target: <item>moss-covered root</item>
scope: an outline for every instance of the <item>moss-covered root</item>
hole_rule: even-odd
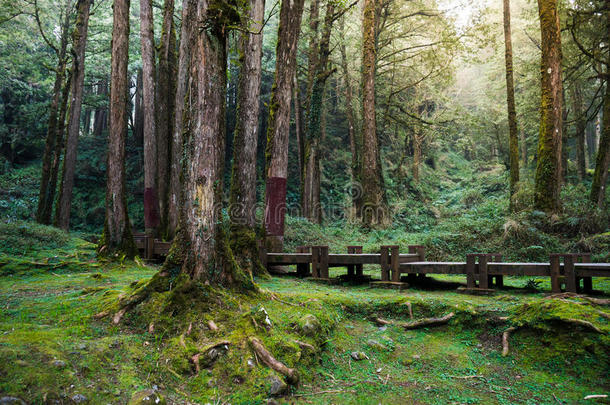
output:
[[[264,364],[281,374],[285,376],[287,382],[292,385],[298,385],[299,379],[299,375],[296,369],[289,368],[284,364],[273,357],[271,353],[266,349],[260,340],[254,337],[250,337],[249,342],[258,357],[262,360]]]

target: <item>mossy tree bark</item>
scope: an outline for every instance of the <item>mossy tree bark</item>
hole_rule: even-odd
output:
[[[159,202],[160,224],[160,236],[168,238],[168,224],[169,194],[171,143],[170,135],[173,131],[176,84],[175,80],[176,68],[176,57],[175,53],[176,39],[173,17],[174,13],[174,0],[165,0],[164,5],[162,29],[158,58],[158,79],[156,89],[156,116],[157,166],[157,186]]]
[[[143,152],[144,158],[144,222],[146,234],[155,235],[159,226],[160,219],[159,204],[159,197],[157,185],[157,128],[155,124],[155,77],[153,15],[152,0],[140,0],[140,29],[143,83],[142,92],[144,144]]]
[[[125,190],[125,143],[127,134],[128,110],[128,79],[127,75],[129,38],[129,0],[114,0],[113,7],[113,22],[111,72],[110,111],[110,128],[108,140],[106,205],[105,225],[99,248],[99,253],[107,256],[120,255],[128,257],[134,257],[137,252],[128,217]]]
[[[66,76],[67,54],[67,45],[68,43],[72,0],[67,0],[62,8],[63,18],[60,30],[59,47],[53,46],[52,47],[57,57],[57,65],[55,69],[55,79],[52,96],[49,109],[49,117],[47,129],[47,133],[42,161],[42,169],[36,219],[38,223],[49,225],[51,222],[52,208],[55,196],[55,183],[51,188],[51,183],[53,164],[53,158],[56,148],[61,148],[62,144],[57,144],[58,117],[59,117],[60,104],[62,100],[62,90]],[[42,26],[37,18],[39,25],[39,29],[43,32]]]
[[[561,167],[562,147],[562,96],[561,63],[562,57],[559,18],[556,0],[538,0],[538,5],[541,30],[541,116],[535,180],[535,207],[541,211],[550,212],[557,212],[561,206],[559,201],[562,171]]]
[[[72,83],[70,108],[65,151],[60,192],[57,208],[57,216],[56,221],[58,226],[65,230],[69,230],[70,218],[70,213],[76,163],[76,159],[81,117],[85,69],[85,52],[87,40],[88,27],[90,7],[93,0],[79,0],[77,4],[77,16],[76,25],[73,35],[73,44],[72,55],[73,59],[72,74],[73,76]]]
[[[505,43],[505,58],[506,76],[507,98],[507,105],[509,133],[509,154],[510,176],[510,210],[514,210],[512,197],[516,190],[517,184],[519,181],[519,147],[516,114],[514,88],[513,67],[513,60],[510,15],[510,0],[503,0],[503,19]]]
[[[350,144],[351,160],[351,180],[352,184],[350,192],[352,200],[352,205],[350,214],[350,218],[355,219],[356,213],[360,211],[361,207],[361,190],[356,186],[361,184],[360,177],[361,172],[359,151],[361,147],[361,141],[359,133],[356,129],[356,123],[353,105],[353,93],[347,58],[345,31],[345,21],[343,16],[340,21],[341,41],[339,46],[341,57],[341,66],[344,78],[345,98],[345,111],[348,123],[348,135]]]
[[[261,64],[263,39],[262,32],[265,4],[264,0],[250,0],[245,21],[245,31],[241,34],[239,43],[241,68],[239,74],[237,94],[237,119],[234,133],[232,173],[230,195],[230,235],[231,247],[238,257],[238,261],[242,267],[254,272],[259,272],[263,270],[259,260],[258,249],[256,238],[256,163],[259,115],[259,103],[262,68]]]
[[[330,39],[333,23],[335,19],[335,1],[329,0],[326,5],[324,23],[318,46],[315,69],[308,114],[307,138],[305,143],[303,183],[303,215],[311,221],[318,224],[322,223],[322,209],[320,197],[321,168],[320,155],[320,146],[323,128],[322,123],[324,97],[327,79],[335,71],[329,69],[330,45]]]
[[[278,31],[278,40],[276,50],[276,66],[269,111],[266,152],[265,230],[267,247],[272,251],[279,251],[283,250],[284,222],[286,207],[286,185],[288,161],[288,141],[291,101],[291,88],[296,68],[296,54],[303,8],[303,0],[282,1]]]
[[[179,219],[181,184],[180,178],[182,166],[181,162],[183,150],[183,133],[185,129],[186,122],[184,114],[189,82],[189,70],[191,55],[191,45],[194,39],[194,22],[193,15],[196,10],[196,0],[187,0],[183,2],[181,31],[180,36],[175,98],[174,106],[175,104],[173,129],[171,137],[171,154],[170,163],[167,220],[167,235],[168,239],[173,238],[177,231]]]
[[[361,175],[362,189],[362,208],[359,214],[365,226],[369,226],[388,223],[390,219],[387,207],[380,155],[379,142],[376,127],[375,94],[376,48],[376,12],[377,4],[376,0],[365,0],[363,15],[363,40],[362,45],[363,49],[362,64],[362,105],[363,117],[362,140],[362,171]]]

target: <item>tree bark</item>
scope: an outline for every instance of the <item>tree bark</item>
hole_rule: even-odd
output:
[[[92,2],[91,0],[79,0],[77,4],[77,17],[76,26],[73,35],[73,47],[72,88],[71,93],[72,95],[67,132],[66,147],[63,165],[63,170],[57,212],[56,222],[61,229],[68,230],[70,221],[70,213],[75,172],[77,150],[79,134],[83,95],[83,89],[85,70],[85,55],[90,7]]]
[[[160,233],[163,237],[167,237],[168,231],[168,213],[170,158],[170,136],[173,132],[175,93],[175,54],[176,40],[173,20],[174,6],[174,0],[165,0],[164,6],[162,32],[159,50],[158,79],[156,90],[156,130],[157,152],[157,187],[159,204],[160,224]]]
[[[520,142],[521,152],[522,166],[526,168],[528,161],[527,146],[525,133],[524,128],[520,129]]]
[[[348,126],[348,135],[350,144],[351,160],[351,179],[350,194],[352,201],[350,216],[351,220],[356,219],[356,213],[360,211],[361,207],[361,190],[360,186],[361,182],[360,176],[361,172],[360,163],[359,151],[361,147],[361,140],[356,129],[355,115],[353,107],[353,93],[347,59],[345,32],[345,21],[343,16],[340,21],[340,27],[342,36],[340,45],[341,61],[341,66],[343,71],[345,94],[345,110]]]
[[[158,158],[157,127],[155,123],[155,75],[153,17],[152,0],[140,0],[142,69],[143,75],[143,86],[142,95],[143,99],[144,145],[144,221],[146,234],[155,235],[160,222],[159,197],[157,185],[157,172]]]
[[[591,189],[590,200],[601,209],[604,205],[606,194],[606,186],[608,175],[608,171],[610,167],[610,54],[607,55],[605,78],[606,84],[605,89],[603,113],[603,128],[600,135],[592,186]],[[605,11],[606,25],[606,44],[610,39],[610,8]]]
[[[305,154],[303,185],[303,204],[304,216],[312,222],[319,224],[322,222],[322,210],[320,196],[321,171],[320,164],[320,145],[322,138],[323,99],[326,87],[326,81],[332,72],[328,65],[330,53],[330,37],[334,20],[334,1],[327,1],[326,12],[322,34],[319,41],[319,49],[317,49],[316,65],[314,67],[313,83],[308,113],[307,139],[305,143]]]
[[[291,101],[291,88],[296,66],[296,53],[303,7],[303,0],[282,1],[278,31],[278,39],[276,51],[276,65],[274,81],[270,103],[267,133],[266,158],[265,224],[266,240],[267,247],[271,251],[279,251],[283,250],[284,222],[286,207],[286,192],[288,157],[288,141]]]
[[[365,0],[363,15],[363,36],[362,85],[363,124],[362,133],[362,172],[361,176],[362,186],[362,198],[363,202],[362,209],[359,215],[366,226],[389,223],[389,217],[387,210],[385,192],[380,158],[379,141],[376,130],[375,91],[376,53],[376,0]]]
[[[262,67],[261,63],[263,42],[262,33],[262,23],[264,18],[265,0],[250,0],[247,17],[246,31],[240,35],[240,61],[241,69],[239,73],[237,93],[236,124],[234,135],[232,172],[230,194],[230,233],[231,247],[239,259],[241,266],[251,271],[257,271],[261,268],[256,240],[256,211],[256,162],[259,116],[259,103]]]
[[[297,148],[300,188],[301,196],[301,208],[303,203],[302,199],[304,184],[303,178],[305,155],[305,135],[303,111],[300,94],[297,71],[295,73],[293,87],[293,93],[292,97],[294,106],[295,134],[296,134]],[[301,215],[303,215],[303,210],[301,209]]]
[[[559,18],[557,10],[557,0],[538,0],[538,5],[541,29],[541,45],[542,49],[541,64],[541,120],[539,136],[535,182],[535,207],[539,210],[553,213],[558,211],[560,207],[561,166],[562,146],[562,94],[561,63],[562,57]]]
[[[512,196],[516,191],[517,184],[519,181],[519,151],[517,125],[514,90],[512,51],[511,26],[510,21],[510,0],[503,0],[503,16],[505,44],[505,57],[506,75],[507,97],[507,106],[509,133],[509,154],[510,176],[510,210],[514,212],[513,200]]]
[[[111,71],[110,112],[110,127],[108,141],[106,206],[106,214],[105,223],[99,250],[100,254],[133,257],[138,253],[132,234],[127,209],[125,189],[125,146],[127,134],[128,108],[128,82],[127,71],[129,55],[128,51],[129,43],[129,0],[114,0],[113,11],[113,19]]]
[[[96,110],[94,117],[94,125],[93,136],[99,139],[102,135],[103,131],[108,129],[108,111],[106,107],[101,107]],[[97,85],[97,94],[107,96],[108,94],[108,85],[107,78],[103,78]]]
[[[137,72],[136,83],[135,99],[134,106],[134,137],[138,145],[143,146],[144,138],[144,129],[143,106],[143,77],[142,70],[140,67]]]
[[[418,183],[420,178],[419,173],[419,169],[421,161],[422,154],[422,150],[423,136],[421,133],[422,129],[420,126],[415,126],[413,129],[413,160],[412,171],[413,179]]]
[[[576,140],[576,152],[577,172],[579,180],[583,180],[586,174],[585,142],[585,137],[587,121],[584,111],[581,86],[579,82],[575,81],[571,89],[572,91],[572,98],[574,113],[576,124],[576,132],[575,136]]]
[[[53,162],[53,158],[56,148],[61,146],[57,144],[57,138],[58,118],[63,86],[66,74],[68,36],[70,23],[70,9],[71,1],[69,0],[66,3],[64,19],[61,27],[60,44],[57,54],[58,61],[55,73],[55,80],[53,90],[53,97],[50,104],[49,113],[49,118],[46,138],[42,161],[42,169],[38,203],[36,217],[36,221],[42,224],[50,225],[51,221],[52,206],[54,201],[55,193],[55,186],[51,187],[50,181],[52,176]]]
[[[196,10],[197,5],[196,0],[187,0],[183,2],[181,32],[180,37],[175,99],[174,104],[175,106],[173,130],[171,140],[171,155],[170,164],[167,219],[167,236],[169,240],[174,237],[178,228],[180,207],[181,187],[180,176],[182,172],[182,158],[185,127],[187,123],[185,119],[188,85],[189,85],[189,71],[191,56],[191,45],[194,40],[194,22],[192,15]]]

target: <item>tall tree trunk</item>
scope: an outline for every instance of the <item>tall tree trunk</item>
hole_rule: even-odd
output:
[[[208,29],[198,32],[197,41],[192,47],[192,62],[194,74],[191,84],[194,105],[191,125],[192,131],[187,135],[181,218],[181,222],[178,235],[174,240],[173,250],[179,250],[183,253],[179,264],[184,272],[193,280],[238,287],[252,287],[251,278],[237,268],[221,224],[225,134],[226,55],[226,39],[228,26],[238,24],[239,14],[213,12],[223,8],[222,0],[214,0],[208,5],[207,1],[198,1],[197,21],[204,24]],[[174,259],[168,257],[167,265]],[[185,252],[184,246],[188,246]]]
[[[413,157],[412,172],[413,178],[417,184],[420,178],[419,173],[419,169],[421,161],[423,136],[421,133],[423,129],[419,126],[415,126],[413,129]]]
[[[562,89],[562,139],[561,162],[561,172],[560,187],[567,183],[568,173],[568,133],[569,129],[568,118],[568,111],[566,103],[565,90],[566,89]]]
[[[159,50],[158,79],[156,90],[156,121],[157,159],[157,184],[160,219],[160,232],[163,237],[167,237],[168,229],[168,211],[170,159],[170,136],[173,132],[175,92],[175,53],[176,41],[173,21],[174,5],[174,0],[165,0],[163,16],[163,21],[161,39]]]
[[[256,220],[255,216],[256,198],[256,161],[258,134],[259,112],[259,102],[262,68],[261,64],[262,52],[262,26],[265,4],[264,0],[251,0],[248,9],[246,32],[242,33],[239,41],[241,69],[239,73],[237,93],[236,125],[234,133],[233,152],[234,150],[230,194],[230,233],[231,247],[240,260],[240,264],[251,271],[256,271],[260,270],[256,237]]]
[[[157,127],[155,123],[155,73],[153,19],[152,0],[140,0],[142,69],[143,79],[143,88],[142,92],[144,132],[144,146],[143,150],[144,160],[144,221],[146,233],[151,235],[155,234],[160,222],[159,197],[157,186],[157,170],[158,160],[157,147]]]
[[[94,115],[94,123],[93,136],[96,138],[100,138],[104,130],[108,129],[108,110],[106,106],[104,106],[97,109]],[[107,78],[105,77],[97,84],[97,94],[99,95],[108,96],[108,85]]]
[[[179,220],[181,187],[180,178],[182,170],[182,158],[185,127],[187,123],[185,120],[185,106],[189,81],[189,69],[191,57],[191,45],[195,39],[193,26],[194,26],[193,14],[196,10],[197,4],[196,0],[187,0],[183,2],[181,34],[180,35],[178,64],[176,85],[174,122],[171,140],[171,155],[170,164],[167,219],[168,224],[167,237],[172,239],[175,235],[178,227]]]
[[[583,180],[586,174],[585,143],[585,136],[587,123],[583,105],[582,92],[579,82],[574,82],[572,89],[572,97],[575,120],[576,120],[576,152],[577,172],[579,180]]]
[[[59,200],[58,202],[56,223],[61,229],[68,230],[70,221],[70,213],[75,172],[77,150],[79,134],[83,95],[83,89],[85,70],[85,55],[90,7],[93,0],[79,0],[77,4],[77,15],[76,26],[73,35],[73,62],[72,73],[73,77],[71,94],[72,94],[67,132],[66,148],[63,165],[63,169]]]
[[[507,105],[509,132],[509,153],[510,175],[510,209],[514,212],[513,200],[512,196],[516,191],[517,184],[519,181],[519,151],[517,125],[515,104],[513,70],[511,29],[510,18],[510,0],[503,0],[503,14],[505,45],[506,87],[507,85]]]
[[[523,128],[521,128],[519,132],[520,136],[521,157],[522,161],[522,165],[525,169],[527,166],[528,161],[527,146],[525,132]]]
[[[110,112],[110,128],[108,142],[106,205],[106,215],[104,229],[100,244],[99,253],[110,256],[123,254],[129,257],[134,257],[137,253],[128,216],[125,189],[125,146],[127,134],[128,110],[128,80],[127,71],[129,56],[129,0],[114,0],[113,7],[113,20],[111,70]]]
[[[362,197],[363,203],[360,215],[364,224],[368,226],[387,223],[390,219],[387,210],[385,193],[380,156],[379,141],[376,130],[375,93],[376,47],[376,0],[365,0],[363,15],[363,36],[362,85],[363,124],[362,133],[362,172],[361,176],[362,186]]]
[[[358,136],[356,128],[355,116],[353,106],[353,94],[347,59],[345,32],[345,21],[343,16],[340,21],[340,28],[342,37],[340,45],[341,61],[341,66],[343,71],[345,94],[345,110],[348,126],[348,135],[350,144],[351,160],[351,179],[350,194],[352,201],[352,205],[349,216],[352,220],[356,218],[356,213],[360,211],[361,207],[361,200],[360,177],[361,171],[359,157],[359,151],[361,147],[361,141]]]
[[[296,53],[303,7],[303,0],[282,1],[278,33],[278,39],[276,51],[276,68],[270,104],[267,134],[266,157],[265,223],[266,243],[270,251],[279,251],[283,250],[284,222],[286,207],[286,194],[288,155],[288,141],[291,101],[291,87],[296,67]]]
[[[42,161],[42,169],[38,203],[36,217],[37,222],[48,225],[51,221],[52,206],[55,198],[55,186],[51,187],[50,181],[52,177],[53,162],[53,158],[56,148],[61,147],[57,142],[58,118],[63,86],[66,74],[67,54],[67,48],[71,13],[69,9],[71,1],[69,0],[66,3],[64,19],[61,27],[60,44],[57,55],[58,59],[53,90],[53,97],[50,104],[49,117],[45,146]]]
[[[610,166],[610,51],[607,56],[605,79],[606,83],[605,88],[603,115],[603,127],[599,141],[592,186],[591,189],[590,200],[601,209],[604,205],[606,194],[606,188],[608,173]],[[605,11],[606,25],[606,45],[610,40],[610,7]]]
[[[313,79],[313,83],[308,114],[307,139],[305,145],[303,201],[304,216],[314,223],[320,224],[322,220],[322,210],[320,196],[321,171],[320,164],[320,145],[322,138],[322,131],[323,101],[327,79],[333,71],[329,70],[330,38],[334,16],[334,1],[327,1],[326,13],[321,37],[320,37],[318,53]]]
[[[134,112],[134,137],[138,145],[143,146],[144,139],[143,104],[143,77],[142,70],[140,67],[137,71],[136,84]]]
[[[557,10],[557,0],[538,0],[538,4],[541,30],[541,45],[542,49],[541,62],[541,120],[539,136],[535,182],[535,207],[541,211],[552,212],[557,212],[560,206],[559,198],[560,194],[562,144],[562,115],[561,44],[559,18]]]
[[[299,175],[301,198],[301,209],[303,205],[304,183],[303,179],[305,155],[305,132],[304,125],[303,110],[301,102],[297,71],[295,73],[293,87],[293,94],[292,96],[294,108],[295,132],[296,136],[298,161]],[[301,215],[304,215],[302,208],[301,210]]]

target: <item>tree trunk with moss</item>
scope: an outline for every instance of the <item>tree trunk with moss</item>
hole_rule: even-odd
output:
[[[110,127],[108,141],[106,204],[106,215],[104,229],[98,250],[100,254],[112,257],[120,256],[133,257],[137,254],[137,249],[133,238],[127,210],[125,187],[125,146],[127,134],[128,111],[128,83],[127,70],[129,55],[128,51],[129,43],[129,0],[114,0],[113,13],[110,108]]]
[[[144,170],[144,224],[146,233],[152,236],[156,235],[160,222],[159,197],[157,182],[157,128],[155,121],[155,72],[153,16],[152,0],[140,0],[140,30],[143,84],[142,89],[144,144],[143,150]]]
[[[601,132],[592,184],[590,198],[590,200],[600,208],[604,206],[606,194],[606,187],[608,176],[608,171],[610,167],[610,53],[608,53],[606,62],[605,83],[606,81],[605,89],[603,113],[603,127]],[[605,11],[606,27],[606,44],[610,43],[610,8]]]
[[[173,20],[174,8],[174,0],[165,0],[164,5],[162,28],[158,59],[158,79],[156,89],[156,116],[157,166],[157,187],[159,203],[160,223],[160,236],[168,238],[168,218],[169,196],[171,135],[173,131],[174,118],[176,59],[175,51],[176,45],[176,38]]]
[[[174,120],[171,138],[171,151],[169,181],[167,219],[167,236],[169,240],[174,237],[178,227],[179,219],[181,188],[180,176],[182,171],[183,134],[187,123],[184,116],[185,112],[185,106],[189,81],[189,71],[191,56],[191,46],[194,36],[194,20],[192,16],[196,9],[197,5],[196,0],[185,0],[183,3],[182,16],[182,23],[180,37],[178,62],[176,82]]]
[[[351,164],[350,168],[351,174],[351,181],[350,194],[352,201],[349,218],[356,219],[356,213],[360,211],[361,207],[361,192],[360,185],[361,181],[360,176],[361,172],[359,156],[359,151],[361,147],[361,141],[356,126],[355,115],[353,105],[353,93],[347,58],[345,34],[345,22],[344,17],[341,17],[340,24],[340,29],[342,38],[339,46],[341,57],[341,66],[344,78],[345,98],[345,111],[348,127],[348,136],[350,144],[351,160]]]
[[[541,28],[541,117],[535,179],[535,207],[539,210],[547,212],[557,212],[560,207],[559,195],[560,196],[562,141],[562,95],[561,62],[562,57],[559,19],[556,0],[538,0],[539,15]]]
[[[359,214],[365,226],[370,226],[388,223],[390,219],[387,210],[385,191],[380,156],[379,141],[376,128],[375,93],[376,47],[376,0],[365,0],[363,15],[363,46],[362,69],[362,105],[363,117],[362,140],[362,171],[361,175],[362,187],[362,208]]]
[[[57,137],[58,121],[62,92],[66,74],[68,34],[69,30],[71,13],[69,9],[71,1],[66,2],[64,19],[61,26],[59,48],[55,48],[58,60],[55,70],[55,79],[49,111],[49,117],[47,129],[47,133],[42,161],[42,169],[36,219],[38,223],[49,225],[51,221],[52,208],[55,196],[55,184],[52,188],[50,181],[52,176],[53,162],[53,158],[56,147],[62,146],[57,144]]]
[[[303,184],[303,215],[311,221],[318,224],[322,223],[322,210],[320,198],[321,171],[320,164],[320,146],[322,138],[322,123],[324,96],[327,80],[334,70],[329,70],[330,44],[330,39],[334,17],[334,1],[327,1],[324,23],[317,51],[316,64],[314,68],[313,83],[308,113],[307,138],[305,142]]]
[[[262,23],[264,18],[265,0],[251,0],[248,8],[245,27],[246,31],[241,34],[239,43],[241,68],[239,74],[237,96],[236,126],[234,132],[232,172],[230,194],[230,233],[231,247],[238,257],[241,266],[257,273],[263,269],[259,259],[256,237],[256,163],[259,117],[259,103],[262,67],[261,63],[263,39],[262,34]]]
[[[79,0],[77,4],[77,16],[76,25],[73,35],[73,45],[72,54],[73,58],[71,99],[65,151],[63,166],[62,178],[57,209],[57,216],[56,220],[57,224],[61,229],[68,230],[70,222],[70,214],[75,171],[78,141],[80,130],[80,124],[83,96],[83,90],[85,70],[85,52],[87,41],[87,35],[91,0]]]
[[[267,134],[266,157],[265,222],[266,245],[270,251],[279,251],[283,250],[284,223],[286,207],[286,193],[288,162],[288,136],[289,132],[292,84],[293,79],[296,69],[296,54],[303,8],[303,0],[282,1],[278,31],[278,40],[276,50],[276,66],[271,98],[269,106],[269,113]]]
[[[512,43],[511,35],[510,12],[510,0],[503,0],[503,18],[505,45],[506,87],[507,85],[507,104],[509,135],[509,153],[510,175],[510,210],[514,210],[512,197],[516,191],[517,184],[519,181],[519,150],[514,89]]]
[[[574,118],[576,122],[576,132],[575,136],[576,140],[576,158],[578,179],[582,180],[585,178],[586,172],[585,141],[587,121],[583,106],[582,91],[580,84],[577,80],[571,88],[574,114]]]

